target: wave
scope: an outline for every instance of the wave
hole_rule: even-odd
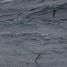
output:
[[[52,13],[53,6],[55,8],[57,12],[64,13],[67,11],[67,5],[66,1],[59,1],[61,0],[57,1],[58,0],[54,1],[51,1],[47,0],[49,1],[43,0],[34,0],[34,2],[39,2],[37,3],[33,3],[33,1],[31,0],[20,0],[19,2],[21,3],[22,4],[17,4],[18,1],[16,1],[9,3],[5,3],[7,4],[3,3],[1,4],[0,5],[4,7],[1,7],[0,10],[0,25],[2,28],[2,25],[6,27],[7,26],[9,26],[10,27],[15,25],[15,27],[18,23],[18,25],[21,24],[22,24],[22,27],[25,23],[26,25],[31,22],[31,24],[33,24],[35,19],[37,21],[35,21],[37,26],[37,24],[39,24],[37,23],[39,20],[42,21],[38,23],[40,23],[49,23],[47,24],[51,23],[51,25],[53,21],[52,16],[53,11]],[[56,22],[57,20],[57,24],[60,23],[59,20],[60,22],[61,20],[61,24],[63,20],[64,22],[67,21],[66,15],[64,19],[64,17],[59,19],[57,19],[53,22]],[[24,3],[28,5],[25,5],[21,2],[25,2],[27,3]],[[32,4],[29,3],[29,5],[28,2],[32,2]],[[3,6],[3,4],[4,4],[6,5]],[[14,4],[15,2],[16,3],[16,4]],[[58,2],[60,3],[57,3]]]

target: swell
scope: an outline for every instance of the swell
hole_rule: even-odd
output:
[[[4,8],[4,9],[1,8],[0,10],[0,23],[1,25],[5,23],[3,23],[1,24],[1,22],[5,22],[5,21],[9,23],[12,22],[13,23],[14,22],[15,25],[15,22],[18,23],[18,22],[14,21],[17,20],[17,21],[21,21],[21,23],[25,23],[22,21],[23,19],[29,19],[30,20],[32,18],[38,19],[43,21],[42,19],[44,18],[46,20],[46,18],[43,17],[45,16],[45,14],[49,15],[49,13],[52,13],[52,8],[53,8],[53,6],[51,7],[48,4],[47,6],[43,5],[43,6],[33,7],[28,9],[28,8]],[[62,5],[56,6],[56,9],[57,11],[62,11],[62,10],[64,11],[65,10],[67,9],[67,3],[61,4]],[[67,21],[67,19],[62,18],[63,21]],[[43,2],[44,0],[39,0]],[[49,19],[47,19],[49,21]],[[30,0],[27,1],[30,1]],[[20,2],[21,2],[21,1]],[[41,18],[42,18],[42,19]],[[20,19],[20,20],[19,20]],[[9,22],[8,21],[9,21]],[[51,21],[50,21],[51,22]],[[20,22],[19,22],[20,23]],[[9,24],[8,25],[9,25]]]

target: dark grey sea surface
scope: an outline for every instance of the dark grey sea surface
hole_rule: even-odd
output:
[[[67,67],[67,1],[65,0],[14,0],[10,1],[0,0],[0,67]],[[56,11],[55,17],[53,17],[53,7]]]

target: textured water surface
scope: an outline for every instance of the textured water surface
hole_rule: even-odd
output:
[[[0,0],[0,67],[67,67],[67,1],[65,0],[13,0],[8,1],[10,0],[4,1],[6,0]],[[56,15],[54,19],[52,15],[53,14],[52,9],[53,11],[53,6],[56,10]]]

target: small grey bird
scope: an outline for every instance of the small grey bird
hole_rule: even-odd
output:
[[[56,12],[56,10],[53,6],[53,18],[55,18]]]

